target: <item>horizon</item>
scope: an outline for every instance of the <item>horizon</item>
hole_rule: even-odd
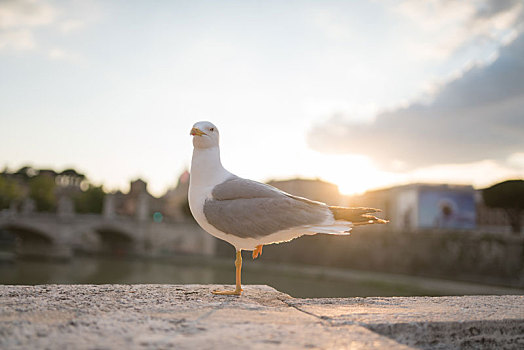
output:
[[[325,183],[336,186],[339,193],[342,197],[353,197],[363,195],[370,192],[386,190],[390,188],[414,185],[433,185],[437,186],[441,185],[452,186],[471,186],[474,190],[479,191],[501,182],[512,180],[524,180],[519,178],[506,178],[483,187],[478,187],[474,186],[470,183],[419,182],[414,182],[398,183],[380,187],[371,188],[361,192],[347,193],[342,192],[337,184],[332,182],[327,181],[321,178],[295,177],[291,177],[287,178],[270,178],[262,182],[267,184],[271,182],[281,182],[297,180],[314,181],[324,182]],[[121,188],[107,189],[103,183],[93,183],[88,176],[77,169],[72,167],[66,167],[62,169],[58,169],[50,167],[35,167],[30,164],[26,164],[24,167],[28,167],[38,171],[53,171],[58,174],[64,171],[72,169],[85,176],[87,183],[96,186],[96,187],[101,186],[105,193],[113,193],[120,192],[124,194],[130,192],[130,183],[140,180],[144,181],[146,184],[148,193],[158,199],[166,195],[169,191],[174,189],[178,186],[180,179],[187,170],[189,175],[188,169],[182,171],[176,178],[163,192],[157,193],[151,192],[150,188],[148,188],[149,183],[140,177],[130,178],[125,187]],[[3,166],[2,173],[14,173],[22,167],[14,169],[7,166]]]

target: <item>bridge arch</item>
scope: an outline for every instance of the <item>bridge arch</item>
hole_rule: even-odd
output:
[[[90,231],[96,234],[99,242],[98,248],[99,252],[114,255],[125,255],[135,252],[137,241],[137,235],[130,231],[118,226],[105,224],[96,226],[90,228]]]
[[[39,244],[45,244],[52,245],[55,240],[52,233],[47,232],[43,230],[30,225],[25,224],[21,223],[6,223],[1,225],[0,224],[0,229],[6,231],[11,234],[18,239],[25,243],[27,242],[31,242]]]
[[[63,244],[58,243],[56,236],[56,232],[50,232],[21,222],[11,223],[0,224],[0,229],[12,237],[12,245],[10,250],[17,256],[21,257],[34,258],[34,257],[57,260],[58,259],[69,259],[71,255],[71,250]]]

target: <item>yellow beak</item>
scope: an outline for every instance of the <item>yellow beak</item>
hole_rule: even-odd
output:
[[[192,128],[190,134],[190,135],[195,136],[199,136],[206,135],[206,133],[205,133],[199,129],[197,128]]]

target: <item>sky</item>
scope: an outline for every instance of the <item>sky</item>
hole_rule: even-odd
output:
[[[209,120],[218,127],[221,137],[221,155],[224,166],[237,175],[261,181],[297,177],[318,178],[337,184],[343,193],[350,194],[377,188],[412,182],[456,183],[483,187],[509,178],[524,178],[524,1],[514,0],[453,1],[449,0],[297,1],[100,1],[0,0],[0,166],[14,170],[24,165],[60,170],[72,167],[86,174],[94,184],[103,184],[106,190],[126,189],[130,180],[140,177],[148,182],[150,191],[157,196],[176,184],[179,174],[190,165],[192,146],[189,130],[196,121]]]

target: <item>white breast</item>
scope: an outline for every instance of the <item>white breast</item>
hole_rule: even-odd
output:
[[[213,189],[217,185],[234,175],[224,169],[220,161],[219,149],[217,148],[199,149],[194,148],[191,167],[190,183],[188,196],[190,209],[195,219],[200,226],[209,233],[218,238],[233,244],[230,240],[233,236],[225,234],[217,229],[208,222],[204,214],[203,208],[206,199],[211,198]]]

